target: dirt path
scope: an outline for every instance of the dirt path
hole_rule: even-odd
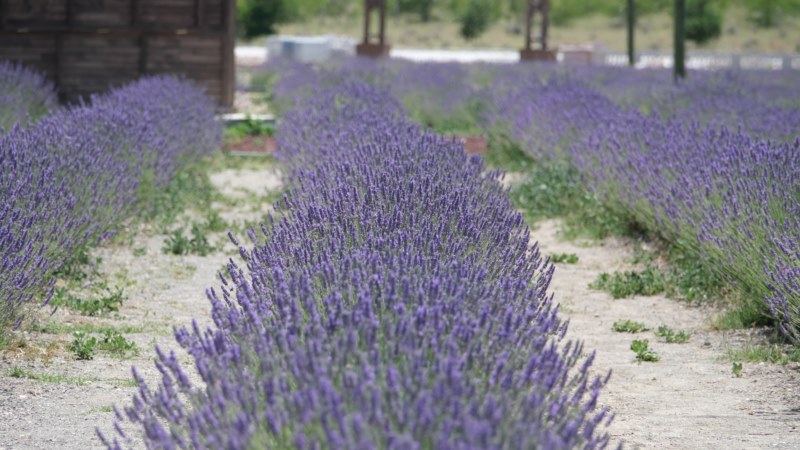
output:
[[[744,364],[741,379],[733,376],[731,362],[722,358],[726,350],[747,340],[746,332],[715,332],[708,324],[715,310],[694,307],[659,296],[613,299],[609,294],[587,288],[602,273],[631,268],[628,263],[633,253],[631,245],[622,240],[611,239],[595,246],[561,240],[558,235],[559,221],[544,221],[532,232],[544,254],[573,253],[579,256],[578,264],[558,264],[551,288],[562,307],[562,315],[570,319],[568,337],[584,340],[586,350],[598,350],[594,369],[600,374],[612,369],[612,376],[600,400],[617,415],[610,430],[614,440],[624,442],[626,448],[691,449],[800,449],[800,365]],[[612,323],[626,319],[642,322],[652,329],[662,325],[691,332],[691,339],[685,344],[667,344],[651,331],[635,334],[613,332]],[[633,339],[649,339],[651,348],[659,354],[661,361],[637,363],[630,346]]]

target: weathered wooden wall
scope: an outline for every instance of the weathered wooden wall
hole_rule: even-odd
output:
[[[218,99],[222,108],[232,106],[234,89],[235,0],[0,0],[0,60],[14,60],[44,71],[57,85],[65,100],[75,100],[91,93],[104,91],[144,75],[166,73],[181,74],[205,86],[208,93]]]

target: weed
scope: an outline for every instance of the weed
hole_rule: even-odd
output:
[[[732,367],[732,372],[735,377],[740,378],[742,375],[743,363],[733,362]]]
[[[103,334],[107,332],[112,332],[128,334],[141,333],[145,332],[144,327],[138,326],[129,326],[129,325],[118,327],[94,324],[95,323],[67,324],[63,324],[52,321],[42,325],[33,325],[29,330],[37,332],[51,334],[71,334],[78,331],[89,334]]]
[[[224,131],[224,138],[231,140],[240,139],[244,137],[255,136],[274,136],[275,128],[273,124],[247,116],[244,121],[237,122],[227,127]]]
[[[211,232],[219,232],[226,231],[229,226],[225,221],[220,215],[218,211],[214,209],[209,209],[206,215],[206,221],[204,227],[207,230]]]
[[[676,332],[668,327],[663,325],[658,327],[655,333],[657,337],[663,337],[667,343],[686,343],[690,339],[690,335],[684,331],[680,331]]]
[[[41,374],[26,370],[17,366],[15,366],[7,372],[8,377],[29,379],[49,383],[80,385],[84,385],[90,382],[99,381],[99,378],[89,377],[75,377],[59,374],[54,375],[50,374]]]
[[[527,221],[533,222],[546,218],[562,217],[565,227],[564,233],[566,238],[588,237],[594,239],[602,239],[611,235],[631,235],[636,228],[625,215],[601,203],[594,193],[588,191],[583,183],[577,170],[565,161],[547,161],[534,163],[527,168],[528,180],[512,188],[510,195],[516,207],[522,210]]]
[[[153,223],[160,227],[165,227],[174,223],[179,214],[191,207],[200,210],[207,210],[211,208],[211,203],[221,195],[211,182],[209,177],[210,163],[208,158],[203,160],[182,165],[175,173],[166,187],[158,186],[154,173],[145,173],[138,192],[140,219]]]
[[[190,248],[191,252],[203,256],[205,256],[214,251],[214,248],[209,245],[204,229],[196,223],[192,223],[191,232]]]
[[[191,230],[191,237],[186,237],[183,233],[183,229],[176,229],[167,237],[161,250],[166,254],[181,255],[185,255],[190,253],[205,256],[216,250],[209,243],[206,234],[205,229],[197,223],[192,223]]]
[[[112,291],[105,282],[100,284],[103,290],[101,295],[97,297],[85,299],[80,298],[71,294],[64,287],[56,288],[54,295],[50,302],[54,307],[63,306],[79,312],[83,315],[94,316],[114,311],[117,312],[122,303],[126,299],[123,288],[119,287],[115,287]]]
[[[138,346],[133,342],[128,340],[118,332],[113,330],[106,330],[103,334],[103,336],[97,344],[96,349],[101,350],[108,351],[115,354],[124,356],[128,351],[138,355]]]
[[[631,345],[630,349],[636,353],[636,360],[639,362],[655,362],[659,361],[660,357],[656,353],[649,349],[649,342],[646,338],[642,340],[634,340]]]
[[[145,247],[138,247],[133,249],[133,255],[137,257],[145,256],[147,253],[147,248]]]
[[[650,330],[642,323],[636,322],[629,320],[620,321],[622,320],[616,322],[612,325],[612,329],[617,332],[636,333]]]
[[[74,250],[72,254],[67,258],[63,264],[53,275],[57,278],[69,281],[79,282],[99,276],[98,268],[102,261],[102,258],[92,258],[89,253],[88,247],[82,246]]]
[[[771,317],[766,309],[764,302],[749,298],[740,298],[734,302],[733,306],[714,319],[713,324],[714,328],[719,330],[748,328],[771,325],[772,321]]]
[[[168,236],[163,245],[162,250],[165,254],[184,255],[189,253],[191,244],[190,239],[183,235],[183,229],[176,229]]]
[[[610,275],[606,273],[602,273],[596,280],[589,285],[590,288],[609,292],[615,299],[640,295],[650,296],[666,291],[666,282],[663,274],[652,266],[650,266],[640,272],[633,271],[619,272]]]
[[[89,360],[93,359],[94,352],[97,345],[97,340],[93,337],[88,336],[85,332],[77,331],[73,333],[74,341],[67,347],[71,352],[75,353],[79,360]]]
[[[727,352],[728,359],[735,361],[758,362],[765,362],[777,364],[785,364],[791,362],[800,362],[800,347],[783,346],[776,344],[770,345],[749,345],[743,348],[737,349],[732,349]]]
[[[483,157],[488,166],[496,168],[500,168],[505,171],[512,172],[526,171],[535,163],[522,149],[520,145],[508,139],[504,139],[493,135],[488,142],[489,151]]]
[[[560,254],[555,254],[551,256],[551,261],[554,263],[558,263],[575,264],[579,261],[579,257],[573,253],[558,253]]]

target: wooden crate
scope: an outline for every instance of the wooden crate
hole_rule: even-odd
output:
[[[43,71],[55,82],[64,100],[74,101],[93,93],[102,92],[145,75],[165,73],[179,74],[197,82],[216,98],[223,109],[233,107],[234,72],[235,0],[0,0],[0,60],[16,61]]]

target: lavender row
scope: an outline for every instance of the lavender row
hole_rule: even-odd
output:
[[[529,242],[529,231],[511,205],[495,171],[487,173],[479,157],[466,158],[460,144],[424,131],[404,117],[401,105],[385,91],[365,83],[344,81],[340,87],[314,90],[313,95],[297,100],[279,126],[280,158],[286,168],[289,189],[273,219],[249,235],[251,243],[239,245],[244,265],[230,262],[218,288],[207,291],[213,307],[214,328],[178,329],[176,339],[191,355],[203,383],[192,384],[174,354],[158,354],[163,381],[154,389],[142,381],[132,406],[117,414],[116,439],[103,438],[110,449],[130,445],[130,426],[141,431],[148,448],[351,448],[355,449],[470,448],[604,448],[609,440],[603,429],[611,417],[597,405],[603,381],[588,373],[593,358],[577,343],[562,340],[566,329],[547,291],[553,268]]]
[[[157,187],[165,185],[180,164],[212,151],[219,144],[221,131],[215,120],[213,102],[193,85],[168,76],[142,80],[105,95],[95,97],[87,104],[58,110],[26,128],[16,127],[0,137],[0,325],[17,324],[24,316],[26,305],[48,302],[54,280],[53,275],[74,251],[115,233],[126,219],[134,213],[144,183]]]
[[[15,63],[0,61],[0,134],[8,130],[18,124],[22,126],[28,125],[57,106],[57,98],[55,88],[42,74]]]
[[[336,74],[327,80],[363,79],[390,88],[419,121],[437,115],[440,121],[426,124],[446,129],[479,130],[510,137],[536,159],[568,158],[580,170],[589,186],[609,203],[619,205],[649,229],[704,258],[711,267],[745,291],[764,300],[764,309],[790,338],[800,342],[800,296],[798,292],[800,218],[800,151],[796,140],[800,134],[800,81],[795,73],[694,73],[687,82],[674,86],[666,71],[638,71],[602,68],[570,69],[551,67],[430,64],[357,62],[327,69]],[[295,75],[304,69],[295,66]]]

